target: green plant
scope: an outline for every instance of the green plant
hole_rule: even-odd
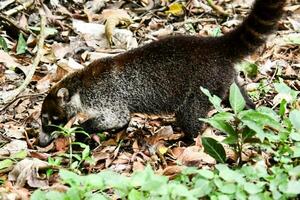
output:
[[[54,137],[63,136],[67,138],[68,138],[69,144],[69,163],[71,166],[72,162],[73,153],[72,148],[72,144],[76,134],[83,134],[87,136],[88,137],[90,137],[88,133],[87,133],[79,127],[70,127],[72,128],[59,126],[51,125],[57,128],[59,130],[53,131],[51,135]]]
[[[231,146],[238,156],[238,164],[242,165],[242,154],[246,145],[245,144],[265,143],[265,139],[275,135],[279,135],[288,131],[280,124],[280,118],[270,109],[262,107],[256,110],[244,110],[246,104],[241,93],[240,92],[238,87],[234,82],[230,88],[229,100],[232,112],[224,111],[221,105],[221,99],[215,95],[211,95],[208,90],[201,88],[201,89],[208,97],[218,112],[218,113],[208,119],[201,118],[200,120],[208,123],[215,128],[226,134],[226,138],[223,142]],[[202,141],[204,145],[205,151],[215,158],[218,162],[225,162],[225,151],[218,141],[211,138],[209,140],[203,136]]]

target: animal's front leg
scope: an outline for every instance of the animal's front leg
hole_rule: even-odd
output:
[[[117,130],[122,128],[128,124],[130,119],[130,113],[128,109],[124,108],[122,109],[104,109],[97,113],[97,116],[91,118],[80,124],[80,128],[81,126],[86,132],[90,133],[94,133],[109,130],[113,130],[111,131]]]

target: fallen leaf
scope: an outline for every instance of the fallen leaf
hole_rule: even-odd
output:
[[[26,141],[20,140],[12,140],[11,142],[7,144],[0,148],[0,154],[1,156],[5,156],[17,153],[21,151],[22,150],[26,150],[26,152],[28,148],[27,145]]]
[[[2,50],[0,50],[0,63],[2,63],[8,68],[14,68],[18,66],[19,66],[21,65],[17,63],[13,57],[8,54],[8,53]]]
[[[166,14],[171,14],[175,16],[179,16],[184,15],[184,7],[181,3],[177,2],[174,2],[176,3],[172,3],[169,7],[169,10],[165,11]]]
[[[167,166],[163,171],[163,175],[171,177],[173,177],[181,173],[181,172],[184,168],[184,166],[173,165],[171,166]]]
[[[112,38],[114,29],[119,24],[127,26],[131,24],[132,22],[131,18],[125,10],[121,9],[106,9],[102,11],[101,17],[105,22],[106,20],[105,27],[105,33],[106,37],[109,42],[110,45],[114,44]]]
[[[48,186],[48,180],[46,179],[42,179],[38,172],[40,168],[46,168],[50,165],[46,162],[39,160],[35,158],[31,159],[32,158],[25,158],[25,159],[17,163],[14,168],[8,175],[8,180],[11,181],[15,182],[15,186],[20,187],[24,187],[26,183],[31,187],[38,188],[45,186]]]
[[[196,146],[190,146],[186,148],[185,149],[181,155],[177,158],[178,161],[185,165],[190,166],[196,166],[202,164],[200,163],[211,164],[216,164],[216,163],[215,159],[210,156],[202,151],[201,151],[200,147]]]

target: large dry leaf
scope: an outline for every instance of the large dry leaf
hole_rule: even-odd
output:
[[[105,26],[105,34],[111,46],[113,44],[113,40],[112,39],[114,30],[116,26],[120,24],[125,25],[127,26],[131,24],[132,22],[131,18],[125,10],[119,9],[105,9],[107,10],[103,10],[101,17],[102,19],[106,21]]]
[[[82,35],[85,40],[85,41],[88,46],[100,51],[101,50],[105,49],[110,48],[110,45],[105,35],[105,26],[103,25],[98,24],[94,23],[88,23],[78,20],[73,20],[73,26],[76,32],[77,32]],[[112,38],[115,48],[125,49],[129,49],[136,48],[138,45],[136,40],[133,36],[132,32],[128,30],[115,28],[113,32],[113,34]]]
[[[48,186],[48,180],[44,178],[44,179],[41,178],[38,172],[40,168],[46,169],[45,168],[49,167],[49,163],[39,160],[35,158],[31,159],[29,158],[25,158],[25,159],[17,163],[14,168],[9,174],[8,177],[9,181],[11,181],[15,182],[15,186],[20,187],[24,187],[26,183],[31,187],[37,188],[45,186]]]
[[[27,150],[27,145],[26,141],[18,140],[12,140],[11,142],[7,144],[0,148],[0,155],[5,156],[5,155],[9,155],[20,152],[22,150]]]

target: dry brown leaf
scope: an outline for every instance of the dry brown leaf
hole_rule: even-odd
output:
[[[28,148],[27,145],[26,141],[20,140],[11,140],[13,141],[9,141],[11,142],[7,144],[0,148],[0,155],[5,156],[17,153],[21,151],[22,150],[26,150],[26,152]]]
[[[70,143],[69,144],[69,139],[66,137],[60,137],[58,138],[57,138],[54,140],[54,144],[56,151],[61,152],[66,152],[68,150]]]
[[[133,172],[138,171],[143,171],[145,169],[145,165],[140,161],[134,161],[132,165],[132,168]]]
[[[10,68],[20,66],[15,60],[15,59],[6,52],[2,50],[0,50],[0,63],[2,63],[8,68]]]
[[[49,154],[38,152],[30,152],[30,156],[33,158],[35,158],[41,160],[47,160],[49,156]]]
[[[201,151],[200,147],[196,146],[190,146],[186,148],[185,149],[181,155],[179,156],[177,160],[181,162],[183,164],[189,166],[196,166],[200,164],[200,163],[211,164],[216,164],[216,161],[210,156],[202,151]]]
[[[163,171],[163,175],[171,177],[173,177],[179,174],[184,168],[184,166],[173,165],[171,166],[167,166]]]
[[[48,186],[48,180],[46,179],[42,179],[40,175],[38,174],[38,170],[41,168],[46,168],[50,165],[46,162],[39,160],[35,158],[31,159],[32,158],[25,158],[25,159],[17,163],[14,168],[8,175],[8,177],[9,181],[13,181],[17,187],[24,187],[26,183],[31,187],[37,188],[45,186]]]
[[[11,124],[5,124],[3,128],[5,132],[4,133],[7,137],[17,139],[24,139],[25,137],[24,135],[25,131],[24,126],[22,126]]]

